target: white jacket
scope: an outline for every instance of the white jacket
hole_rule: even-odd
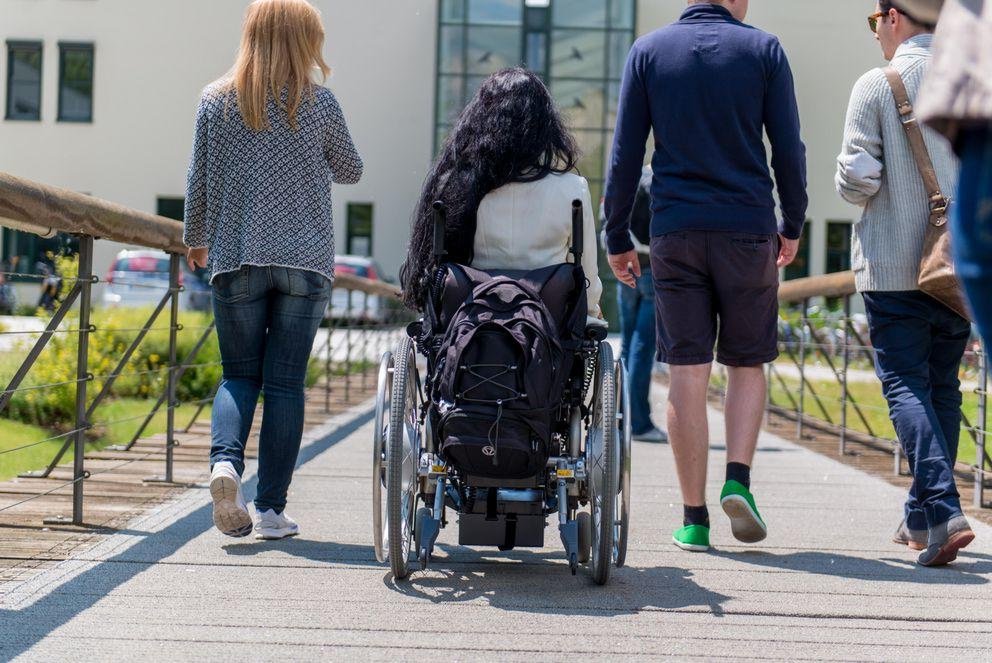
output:
[[[600,299],[603,288],[598,272],[598,247],[589,188],[586,179],[574,173],[549,175],[534,182],[510,183],[492,191],[483,198],[478,208],[472,267],[480,269],[532,269],[572,261],[569,251],[572,233],[571,202],[577,198],[583,202],[584,230],[582,264],[589,286],[587,292],[588,314],[593,317],[600,317]]]

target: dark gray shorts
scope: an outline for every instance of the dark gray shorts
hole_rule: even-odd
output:
[[[718,363],[734,367],[760,366],[778,357],[778,339],[777,335],[779,274],[776,264],[779,246],[777,235],[692,230],[674,232],[651,239],[651,260],[654,283],[657,330],[658,360],[672,365],[697,365],[713,362],[715,345]]]

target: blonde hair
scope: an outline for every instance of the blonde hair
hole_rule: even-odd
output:
[[[270,129],[267,107],[269,98],[274,99],[281,109],[287,113],[290,126],[295,130],[297,126],[297,113],[305,94],[313,95],[314,81],[312,77],[315,69],[319,71],[324,82],[331,71],[321,55],[325,35],[319,11],[305,0],[256,0],[247,8],[239,52],[233,68],[226,78],[226,89],[235,91],[241,115],[246,125],[257,132]],[[288,95],[284,99],[281,92],[285,89]]]

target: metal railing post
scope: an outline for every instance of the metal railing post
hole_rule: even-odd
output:
[[[977,393],[979,398],[978,406],[977,421],[975,425],[977,429],[974,495],[974,502],[976,509],[985,507],[984,494],[984,483],[987,452],[986,445],[989,433],[988,400],[990,366],[989,347],[987,342],[983,342],[980,349],[981,369]]]
[[[808,322],[807,318],[810,300],[808,298],[803,300],[802,305],[800,330],[799,375],[799,389],[796,438],[802,440],[804,429],[805,381],[806,339],[806,335],[808,327]]]
[[[329,307],[328,311],[327,324],[327,333],[325,345],[325,365],[324,372],[325,376],[324,393],[324,407],[325,413],[330,413],[331,409],[331,396],[332,346],[332,335],[334,330],[333,313]]]
[[[80,286],[79,313],[79,329],[77,355],[77,377],[75,407],[75,423],[77,431],[75,435],[73,466],[73,501],[72,524],[77,525],[83,524],[84,481],[86,477],[85,466],[85,447],[88,424],[86,420],[87,406],[87,384],[90,378],[88,367],[89,335],[92,330],[90,320],[92,298],[93,256],[93,236],[81,235],[79,241],[78,282]]]
[[[181,257],[177,254],[170,254],[170,288],[172,295],[170,318],[169,362],[167,391],[169,406],[167,412],[166,452],[166,465],[165,482],[169,483],[173,482],[175,435],[175,419],[178,402],[177,392],[178,388],[178,372],[177,355],[179,324],[179,314],[180,294],[182,290],[180,283]]]
[[[849,389],[850,345],[851,312],[852,308],[851,296],[847,294],[844,298],[843,315],[843,337],[841,387],[842,392],[841,399],[841,409],[839,443],[839,454],[842,456],[846,454],[848,407]]]
[[[347,292],[346,323],[346,335],[345,380],[344,399],[345,403],[350,403],[350,397],[351,375],[352,367],[351,363],[352,359],[352,329],[353,321],[351,317],[354,313],[353,306],[353,297],[354,291],[349,288]]]
[[[177,357],[178,333],[181,329],[179,322],[180,293],[182,289],[180,284],[181,258],[180,254],[172,253],[170,257],[169,277],[170,311],[168,370],[164,396],[166,407],[165,476],[148,478],[143,481],[151,483],[174,483],[174,448],[177,444],[175,437],[175,423],[176,409],[179,405],[177,395],[180,367]]]

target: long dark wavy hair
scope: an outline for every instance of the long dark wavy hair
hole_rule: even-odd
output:
[[[437,159],[426,178],[412,221],[411,237],[406,261],[401,270],[404,304],[422,311],[433,265],[432,252],[433,235],[432,204],[440,200],[446,206],[445,245],[448,261],[471,265],[479,204],[486,194],[508,183],[536,181],[552,173],[564,173],[576,169],[579,153],[574,137],[567,129],[548,89],[538,76],[523,68],[503,69],[489,77],[463,111],[445,142]]]

